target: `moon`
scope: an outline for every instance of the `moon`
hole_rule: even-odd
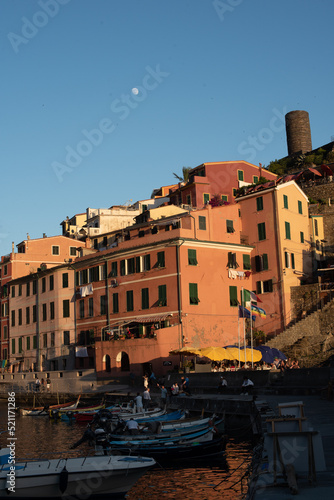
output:
[[[132,93],[135,95],[137,95],[139,92],[138,88],[134,87],[136,88],[132,88]]]

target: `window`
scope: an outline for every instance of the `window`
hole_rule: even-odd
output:
[[[47,319],[47,304],[45,303],[43,304],[42,305],[42,321],[46,321]]]
[[[7,265],[8,264],[4,265],[3,269],[4,273],[4,275],[7,275],[8,269]]]
[[[259,180],[259,177],[254,175],[253,178],[253,184],[257,184]]]
[[[132,290],[128,290],[126,293],[126,303],[127,311],[133,311],[134,307],[133,298],[133,292]]]
[[[33,321],[34,323],[37,322],[37,309],[36,305],[33,305]]]
[[[63,273],[62,276],[62,287],[64,288],[68,288],[69,284],[68,275],[68,273]]]
[[[30,336],[27,336],[26,339],[26,349],[29,350],[30,350]]]
[[[237,287],[235,286],[229,286],[229,292],[230,302],[230,306],[235,307],[239,306],[238,305],[237,292]]]
[[[42,293],[45,293],[46,289],[46,279],[44,276],[42,279]]]
[[[237,269],[235,268],[239,267],[236,260],[236,253],[232,252],[228,252],[228,268],[233,269]]]
[[[59,246],[52,246],[52,255],[59,255]]]
[[[256,284],[256,294],[262,294],[262,283],[261,281],[257,281]]]
[[[15,296],[15,286],[12,286],[11,289],[11,297],[14,298]]]
[[[285,235],[286,239],[291,239],[290,224],[289,222],[285,222]]]
[[[65,299],[67,300],[63,300],[63,318],[70,317],[70,303],[69,299]]]
[[[105,248],[108,244],[108,238],[109,237],[105,236],[103,238],[103,245]]]
[[[148,205],[144,204],[142,206],[142,213],[146,211],[148,207]]]
[[[89,317],[93,317],[94,315],[94,303],[93,298],[89,298],[88,305],[89,312],[88,313]]]
[[[259,241],[262,241],[266,239],[266,231],[265,224],[264,222],[257,225],[258,229],[258,237]]]
[[[144,255],[143,261],[144,271],[147,271],[151,269],[150,260],[150,254],[146,254],[148,255]]]
[[[304,243],[304,233],[302,232],[300,232],[300,242],[303,243]]]
[[[33,294],[37,294],[37,280],[33,280],[32,285],[32,292]]]
[[[191,205],[191,195],[186,195],[186,203],[187,205]]]
[[[294,253],[291,253],[291,265],[292,269],[295,269],[295,262]]]
[[[226,220],[226,229],[227,233],[234,233],[235,231],[233,225],[233,220]]]
[[[43,335],[43,348],[47,348],[47,333],[46,333],[44,334]]]
[[[204,205],[208,204],[210,200],[210,194],[206,193],[204,193],[203,196]]]
[[[83,299],[79,301],[79,316],[81,319],[84,318],[84,311],[85,313],[84,308],[85,302]]]
[[[13,337],[12,342],[12,354],[15,354],[15,340]]]
[[[167,286],[165,285],[159,285],[158,288],[158,305],[161,306],[167,306]]]
[[[268,270],[268,255],[266,254],[262,254],[264,255],[256,255],[255,258],[255,268],[256,272],[260,272],[266,270]]]
[[[197,283],[189,283],[189,296],[190,304],[195,304],[196,306],[199,302],[198,293],[198,287]]]
[[[50,320],[54,320],[55,316],[55,306],[54,302],[50,302]]]
[[[251,270],[251,264],[250,255],[247,254],[243,254],[243,269],[246,270]]]
[[[37,337],[35,334],[33,337],[33,349],[36,349],[37,347]]]
[[[228,196],[227,195],[223,195],[222,194],[221,199],[223,202],[227,202],[228,200]]]
[[[22,353],[22,337],[19,337],[18,342],[18,352],[21,353]]]
[[[163,251],[157,253],[157,264],[159,268],[164,268],[165,266],[165,252]]]
[[[118,293],[113,293],[113,313],[118,313],[119,311],[119,304]]]
[[[283,195],[283,205],[285,209],[288,209],[288,199],[287,195]]]
[[[121,260],[120,263],[120,275],[123,276],[127,273],[126,272],[125,260]]]
[[[263,293],[269,293],[273,291],[273,287],[272,280],[266,280],[268,281],[263,281]]]
[[[234,197],[237,195],[237,189],[235,188],[233,188],[232,192]]]
[[[30,324],[30,307],[26,307],[26,324]]]
[[[135,272],[135,258],[131,258],[127,260],[128,275],[129,274],[134,274]]]
[[[18,287],[18,296],[22,296],[22,284],[19,284]]]
[[[55,332],[51,332],[50,345],[52,347],[56,346],[55,345]]]
[[[142,309],[149,309],[149,289],[147,288],[143,288],[141,291]]]
[[[70,256],[76,256],[77,251],[76,247],[70,247]]]
[[[283,253],[285,254],[285,266],[286,268],[290,268],[290,256],[288,252]]]
[[[30,284],[29,281],[26,285],[26,296],[30,296]]]
[[[18,325],[22,325],[22,309],[18,309]]]
[[[15,324],[15,310],[12,310],[11,313],[11,326],[13,326],[14,328]]]
[[[195,266],[199,263],[197,261],[196,250],[194,249],[188,249],[188,264],[191,265]]]
[[[259,211],[263,210],[263,197],[261,196],[256,198],[256,210]]]
[[[49,277],[49,289],[51,292],[54,288],[54,277],[55,276],[51,275]]]
[[[242,170],[238,170],[238,180],[240,181],[244,181],[244,172]]]
[[[314,219],[314,226],[315,236],[318,236],[318,223],[317,219]]]
[[[111,265],[111,275],[112,277],[116,277],[118,276],[117,269],[117,262],[112,262]]]
[[[100,298],[100,315],[106,315],[107,313],[107,296],[105,295],[101,295]]]
[[[199,225],[199,229],[202,230],[206,230],[206,217],[204,216],[199,216],[198,221]]]
[[[4,325],[3,330],[3,340],[7,340],[8,338],[8,329],[7,325]]]
[[[303,212],[302,201],[298,200],[298,212],[299,214],[303,214]]]
[[[136,264],[136,273],[142,272],[141,271],[141,258],[142,257],[138,256],[135,258]]]
[[[70,331],[64,331],[63,334],[63,344],[66,345],[70,345]]]

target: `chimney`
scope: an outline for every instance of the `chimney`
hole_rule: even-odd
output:
[[[292,156],[299,153],[306,153],[312,151],[311,131],[310,128],[309,116],[308,111],[296,110],[290,112],[285,115],[288,155]]]

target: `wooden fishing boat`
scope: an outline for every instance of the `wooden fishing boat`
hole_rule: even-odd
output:
[[[53,405],[49,405],[37,407],[27,408],[20,408],[19,411],[20,415],[25,416],[48,416],[51,411],[56,410],[66,409],[68,411],[77,409],[80,399],[81,396],[79,396],[76,402],[70,402],[61,404]]]

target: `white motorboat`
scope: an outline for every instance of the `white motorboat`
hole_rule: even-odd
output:
[[[21,416],[48,416],[50,411],[55,410],[59,410],[61,409],[65,411],[77,409],[80,399],[81,396],[79,396],[76,402],[72,402],[54,405],[28,408],[21,408],[20,407],[19,412]]]
[[[94,456],[88,457],[25,461],[17,462],[13,466],[9,448],[4,448],[0,453],[0,497],[27,498],[89,498],[96,495],[125,495],[145,472],[156,463],[154,459],[136,456],[113,455],[109,456]]]

